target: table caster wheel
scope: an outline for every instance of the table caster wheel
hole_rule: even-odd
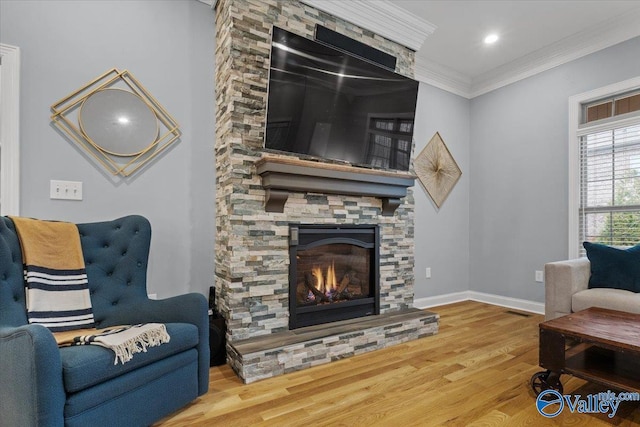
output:
[[[562,394],[563,394],[563,387],[559,379],[559,375],[555,374],[548,370],[546,371],[541,371],[534,374],[531,378],[530,383],[533,390],[537,397],[541,392],[547,390],[555,390]]]

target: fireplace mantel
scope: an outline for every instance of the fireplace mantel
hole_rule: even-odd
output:
[[[290,192],[305,192],[378,197],[382,199],[382,215],[391,217],[407,193],[407,188],[413,186],[416,176],[409,172],[374,170],[338,164],[332,164],[298,159],[269,156],[265,156],[256,162],[257,173],[261,176],[262,185],[266,192],[265,211],[270,212],[284,212],[284,207]]]

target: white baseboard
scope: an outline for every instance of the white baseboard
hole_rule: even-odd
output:
[[[422,309],[428,308],[436,306],[450,304],[470,300],[469,291],[462,291],[436,296],[430,297],[426,297],[414,299],[414,307]]]
[[[418,298],[414,300],[414,306],[421,309],[464,301],[471,300],[528,312],[539,314],[544,314],[545,310],[544,303],[535,302],[522,299],[507,297],[496,295],[473,291],[463,291],[431,297]]]

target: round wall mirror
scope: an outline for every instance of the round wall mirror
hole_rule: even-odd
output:
[[[83,133],[102,150],[114,156],[134,156],[141,153],[157,140],[159,129],[158,120],[154,111],[142,98],[131,92],[120,89],[109,88],[97,91],[89,96],[83,101],[78,113],[78,122]]]

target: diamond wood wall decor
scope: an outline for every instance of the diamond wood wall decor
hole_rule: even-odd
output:
[[[414,169],[422,185],[438,208],[440,208],[459,179],[462,174],[462,172],[437,131],[429,142],[414,161]]]

